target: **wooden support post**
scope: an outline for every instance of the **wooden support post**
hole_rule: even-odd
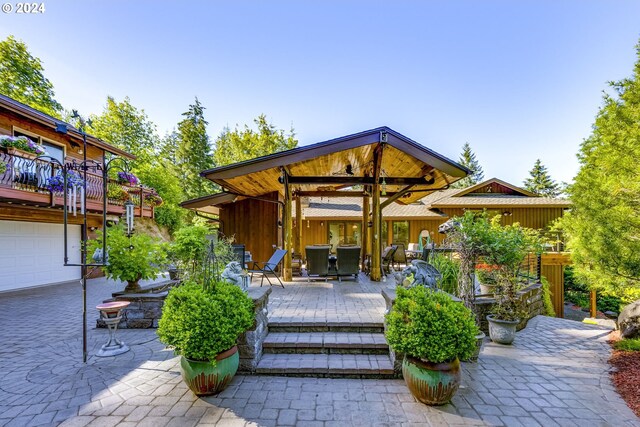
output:
[[[590,317],[595,318],[597,317],[597,293],[595,290],[591,290],[590,293]]]
[[[373,281],[380,281],[381,279],[381,234],[381,217],[380,194],[380,185],[376,183],[372,187],[372,220],[373,224],[372,231],[372,252],[370,279]]]
[[[293,231],[292,216],[292,197],[289,186],[286,172],[283,173],[284,179],[284,197],[283,220],[284,248],[287,252],[284,258],[283,273],[283,281],[292,281],[292,235]]]
[[[372,198],[372,220],[373,224],[372,231],[372,255],[370,277],[371,281],[380,281],[382,276],[381,265],[381,255],[382,251],[381,234],[381,221],[382,211],[380,197],[380,179],[382,163],[382,158],[384,146],[384,139],[382,134],[380,142],[376,147],[373,154],[373,173]]]
[[[294,248],[301,258],[303,256],[302,239],[302,235],[303,223],[302,214],[301,197],[297,196],[296,199],[296,230],[294,242]]]
[[[368,225],[370,205],[368,196],[363,196],[363,205],[362,228],[362,251],[361,255],[362,265],[361,269],[363,272],[366,268],[366,256],[368,252],[369,240],[369,229]]]

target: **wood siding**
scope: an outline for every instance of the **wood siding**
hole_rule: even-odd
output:
[[[264,262],[268,260],[274,252],[272,245],[282,246],[282,229],[278,227],[279,213],[279,205],[275,203],[252,199],[247,199],[224,205],[220,213],[221,224],[220,229],[223,234],[228,237],[233,236],[236,243],[245,245],[245,250],[250,251],[254,261]],[[278,201],[278,195],[272,194],[263,198]]]

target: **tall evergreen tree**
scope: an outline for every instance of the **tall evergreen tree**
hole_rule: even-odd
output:
[[[561,192],[560,187],[550,176],[546,167],[542,164],[540,159],[537,159],[532,169],[529,171],[530,177],[524,180],[524,188],[541,196],[550,197],[558,197]]]
[[[248,127],[246,124],[242,130],[237,127],[232,131],[227,127],[218,137],[215,142],[214,156],[214,161],[217,166],[221,166],[254,158],[297,147],[297,141],[292,128],[287,136],[283,130],[278,130],[273,124],[269,124],[265,115],[261,115],[253,121],[257,127],[257,132]]]
[[[185,193],[188,198],[195,198],[211,194],[214,189],[213,184],[199,175],[202,171],[213,167],[210,142],[206,130],[207,123],[204,118],[204,108],[196,97],[195,103],[190,105],[188,111],[183,113],[184,119],[178,124],[177,139],[177,146],[175,152],[176,162]]]
[[[578,155],[580,170],[568,190],[573,207],[562,223],[568,234],[575,274],[593,287],[613,291],[628,302],[640,297],[640,170],[637,163],[640,156],[640,43],[636,46],[637,58],[632,77],[610,84],[617,94],[612,96],[605,94],[603,104],[596,118],[592,134],[582,144]]]
[[[464,178],[456,182],[451,186],[454,188],[466,188],[476,184],[484,180],[484,174],[483,170],[471,148],[468,142],[466,142],[463,147],[458,163],[467,168],[472,172]]]
[[[121,103],[116,102],[114,98],[109,96],[103,114],[91,116],[91,126],[88,132],[120,148],[137,156],[136,164],[150,163],[150,159],[158,140],[155,123],[151,122],[144,110],[140,110],[133,106],[127,96]]]
[[[59,118],[63,107],[56,101],[52,83],[43,74],[44,69],[40,59],[31,55],[23,42],[16,40],[12,35],[5,40],[0,42],[0,93],[32,107],[47,114]]]

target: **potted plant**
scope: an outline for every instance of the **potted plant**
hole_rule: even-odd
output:
[[[119,184],[111,182],[107,186],[107,198],[114,201],[123,202],[130,198],[128,191]]]
[[[489,334],[492,341],[502,344],[511,344],[515,338],[516,328],[525,313],[518,294],[521,284],[518,276],[519,270],[528,252],[541,252],[542,246],[540,239],[535,231],[521,227],[518,223],[501,227],[498,216],[491,221],[491,229],[487,241],[487,250],[485,259],[497,267],[494,272],[497,285],[494,294],[496,302],[490,310],[491,314],[486,317],[489,323]]]
[[[460,359],[467,359],[472,355],[476,346],[475,336],[477,332],[473,313],[461,303],[453,301],[448,294],[421,286],[406,289],[398,286],[396,302],[390,312],[386,317],[387,329],[385,333],[389,344],[392,350],[405,354],[402,365],[403,376],[408,387],[418,400],[428,405],[439,405],[447,403],[457,390],[460,383]]]
[[[0,161],[0,175],[5,173],[7,170],[8,166],[6,162],[1,160]]]
[[[0,146],[4,147],[8,154],[15,155],[30,159],[33,159],[37,156],[46,154],[46,150],[39,144],[24,136],[20,136],[14,137],[15,136],[2,135],[0,138]]]
[[[480,293],[483,295],[490,295],[494,294],[497,284],[497,280],[496,276],[498,268],[498,266],[490,264],[478,263],[475,267],[475,274],[480,286]]]
[[[129,237],[123,225],[118,225],[107,229],[107,265],[102,268],[107,278],[127,282],[124,292],[135,293],[142,290],[139,284],[139,280],[155,279],[166,264],[166,251],[164,245],[146,234],[135,232]],[[102,247],[103,234],[99,230],[97,238],[89,241],[89,249],[90,253]]]
[[[161,342],[173,349],[175,353],[181,355],[180,365],[183,378],[195,395],[208,395],[218,393],[228,386],[237,371],[239,364],[239,357],[236,343],[239,336],[253,325],[254,319],[253,302],[241,289],[233,285],[220,281],[211,284],[206,288],[193,282],[172,289],[165,300],[157,332]]]
[[[54,176],[47,178],[45,185],[46,189],[54,193],[64,193],[64,176],[59,172]],[[72,170],[67,171],[67,188],[77,188],[82,187],[84,183],[83,179],[79,173]]]
[[[121,171],[117,173],[117,182],[121,184],[126,184],[132,186],[139,184],[139,180],[134,174],[130,172]]]

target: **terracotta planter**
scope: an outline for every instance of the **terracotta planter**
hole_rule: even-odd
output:
[[[138,280],[132,281],[128,281],[126,286],[124,290],[125,293],[137,293],[141,291],[142,289],[140,285],[139,284],[139,278]]]
[[[217,394],[226,388],[230,383],[237,371],[239,366],[239,356],[237,346],[235,346],[230,349],[219,354],[216,358],[216,365],[214,366],[208,361],[197,361],[181,357],[181,361],[180,365],[183,378],[191,390],[198,396]]]
[[[36,158],[37,154],[12,147],[6,147],[6,149],[7,153],[14,156],[18,156],[23,158],[31,160]]]
[[[405,355],[402,366],[402,370],[404,379],[413,396],[421,402],[430,405],[443,405],[450,401],[453,396],[456,392],[460,384],[461,375],[460,370],[460,363],[457,357],[454,361],[447,363],[433,363],[425,361]]]
[[[516,334],[516,327],[520,321],[518,320],[510,321],[498,319],[495,319],[493,315],[488,315],[487,318],[489,325],[489,333],[491,341],[501,344],[510,345],[514,341]]]

